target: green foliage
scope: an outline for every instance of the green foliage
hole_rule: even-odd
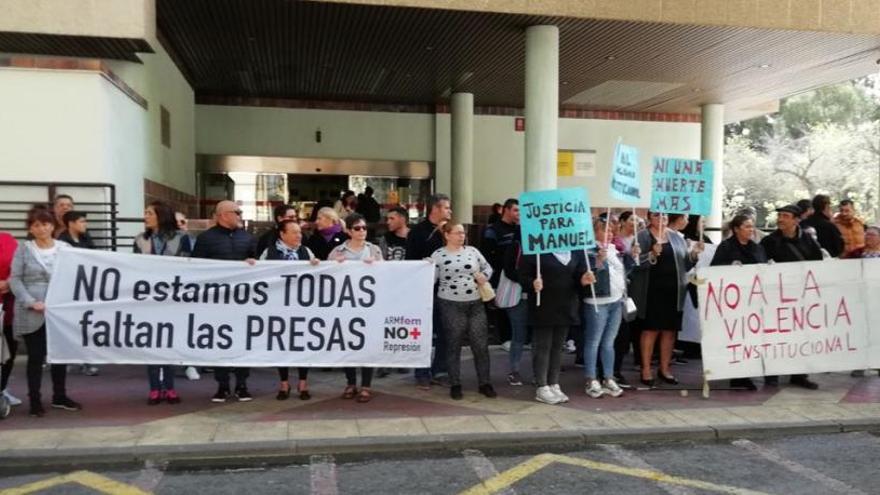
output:
[[[728,216],[741,206],[754,206],[758,211],[759,226],[770,227],[775,219],[772,208],[820,193],[830,194],[834,200],[853,198],[862,217],[876,222],[880,216],[878,185],[880,178],[880,95],[876,77],[866,77],[789,97],[781,103],[779,113],[730,125],[726,128],[724,214]]]

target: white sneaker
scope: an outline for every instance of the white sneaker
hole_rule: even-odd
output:
[[[602,386],[602,390],[609,395],[613,397],[618,397],[622,395],[623,391],[614,379],[609,379],[604,380]]]
[[[564,351],[569,354],[572,354],[576,352],[576,346],[574,340],[570,339],[568,340],[567,340],[564,346]]]
[[[195,367],[189,366],[190,367],[186,367],[185,372],[187,379],[191,381],[196,381],[201,379],[200,375]]]
[[[508,352],[510,351],[511,343],[511,341],[509,340],[504,342],[503,342],[500,347],[505,351]]]
[[[536,393],[535,400],[547,404],[554,405],[560,403],[560,399],[553,391],[549,386],[543,386],[537,388]]]
[[[86,376],[99,376],[99,367],[89,364],[83,364],[81,367],[82,373]]]
[[[604,393],[603,389],[598,380],[593,379],[589,382],[585,388],[585,393],[592,398],[596,399],[601,398]]]
[[[558,384],[553,384],[555,385],[550,385],[551,391],[556,394],[558,398],[559,398],[561,403],[564,403],[569,402],[569,397],[561,391],[560,385]]]
[[[7,401],[10,406],[18,406],[22,404],[22,401],[18,398],[13,395],[7,389],[2,391],[2,395],[6,398]]]

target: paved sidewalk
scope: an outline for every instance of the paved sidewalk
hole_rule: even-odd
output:
[[[508,447],[526,444],[581,444],[594,442],[680,438],[706,439],[779,433],[880,429],[880,377],[853,378],[843,373],[812,375],[822,388],[814,392],[786,385],[752,392],[713,389],[710,399],[702,399],[698,360],[673,369],[688,391],[666,388],[632,391],[619,398],[592,399],[584,395],[582,369],[572,367],[573,355],[566,356],[562,385],[572,402],[553,407],[535,402],[533,386],[511,387],[505,382],[507,354],[499,348],[492,348],[492,374],[499,398],[487,399],[477,393],[473,367],[468,357],[463,364],[465,398],[461,401],[450,400],[447,388],[436,386],[430,391],[416,390],[411,375],[396,375],[374,380],[375,399],[366,405],[339,398],[345,381],[341,371],[313,371],[310,377],[312,400],[276,401],[277,374],[274,369],[253,370],[249,383],[254,402],[214,404],[209,399],[217,388],[210,373],[195,382],[177,378],[183,404],[146,406],[147,376],[143,366],[101,366],[101,376],[70,375],[68,387],[71,397],[84,404],[84,411],[74,413],[49,409],[44,419],[28,418],[26,404],[16,408],[10,417],[0,422],[0,457],[4,468],[100,463],[135,463],[150,460],[185,462],[203,459],[289,457],[327,452],[369,455],[378,451]],[[25,398],[24,360],[17,361],[11,389]],[[51,386],[47,372],[43,389],[50,394]],[[625,374],[635,383],[639,374],[629,370]],[[531,370],[524,362],[524,377]]]

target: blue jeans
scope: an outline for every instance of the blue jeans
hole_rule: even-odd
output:
[[[515,373],[519,372],[523,349],[527,334],[528,310],[528,305],[527,301],[523,299],[515,306],[504,309],[509,319],[511,330],[511,340],[509,352],[509,373]]]
[[[168,365],[147,365],[147,371],[149,380],[150,390],[174,390],[174,371],[172,366]],[[162,371],[162,377],[160,381],[160,368]]]
[[[598,355],[600,351],[604,378],[612,378],[615,359],[614,342],[619,328],[622,315],[622,300],[612,303],[596,305],[588,304],[583,304],[584,336],[584,366],[585,377],[589,379],[596,377]]]
[[[415,369],[415,377],[417,381],[424,380],[429,380],[434,376],[447,372],[447,350],[446,352],[447,345],[446,336],[443,327],[437,298],[435,297],[432,317],[434,353],[430,368],[419,368]]]

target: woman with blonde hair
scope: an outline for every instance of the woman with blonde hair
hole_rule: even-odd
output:
[[[309,239],[304,243],[307,248],[311,250],[315,257],[321,260],[327,260],[329,255],[332,250],[346,241],[349,237],[344,231],[342,222],[336,211],[332,208],[328,207],[324,207],[319,210],[315,220],[313,232]]]

